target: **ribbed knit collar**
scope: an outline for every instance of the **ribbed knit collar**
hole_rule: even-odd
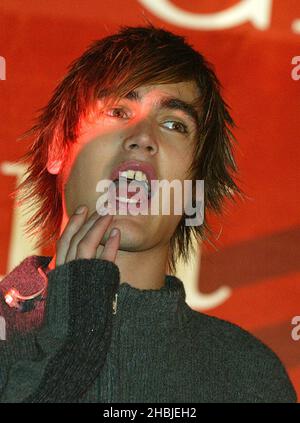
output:
[[[183,284],[177,277],[169,275],[165,275],[165,285],[159,289],[139,289],[132,286],[128,282],[123,282],[119,287],[117,293],[117,311],[115,317],[116,321],[126,321],[128,325],[131,323],[136,327],[140,326],[145,328],[145,318],[147,321],[147,326],[149,329],[155,326],[156,330],[160,326],[165,329],[182,324],[186,317],[185,313],[188,307],[185,301],[186,296]]]

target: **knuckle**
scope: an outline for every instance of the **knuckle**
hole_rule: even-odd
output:
[[[79,241],[77,247],[79,249],[86,248],[87,244],[87,241],[84,239],[83,239]]]
[[[80,215],[76,215],[76,214],[71,216],[67,225],[66,224],[65,233],[67,234],[71,234],[78,230],[82,225],[83,221],[80,219],[77,218],[82,216]]]
[[[90,249],[87,240],[83,239],[78,243],[77,248],[77,252],[80,253],[86,252]]]

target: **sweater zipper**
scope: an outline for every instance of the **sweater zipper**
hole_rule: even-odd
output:
[[[114,316],[117,312],[117,300],[118,294],[115,294],[115,296],[112,304],[113,314]]]

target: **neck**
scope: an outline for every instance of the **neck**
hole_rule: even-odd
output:
[[[121,278],[120,283],[126,282],[132,286],[139,289],[158,289],[162,287],[165,282],[166,266],[168,251],[166,248],[161,248],[157,247],[150,250],[135,252],[130,252],[119,250],[117,256],[115,264],[119,267]]]

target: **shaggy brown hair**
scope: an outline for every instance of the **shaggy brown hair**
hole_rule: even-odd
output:
[[[70,144],[76,142],[80,119],[86,116],[101,95],[106,94],[121,97],[142,85],[175,83],[186,81],[195,81],[199,90],[199,115],[198,140],[195,147],[194,161],[191,168],[194,179],[204,180],[205,188],[205,213],[203,226],[190,227],[185,225],[185,214],[182,218],[171,240],[168,270],[174,274],[177,258],[187,261],[190,253],[192,231],[198,239],[205,240],[211,232],[206,218],[208,209],[220,214],[225,197],[234,199],[235,193],[242,193],[232,178],[237,169],[232,152],[233,136],[231,130],[234,124],[227,107],[220,93],[220,84],[211,65],[180,36],[165,30],[149,25],[144,27],[124,27],[117,33],[94,42],[82,55],[71,64],[66,75],[56,88],[52,97],[48,103],[41,111],[35,124],[20,138],[33,137],[33,142],[30,149],[20,160],[28,166],[25,179],[13,194],[18,198],[18,204],[28,203],[28,207],[39,205],[37,210],[28,221],[26,232],[31,236],[40,235],[36,247],[58,241],[62,217],[62,190],[59,180],[59,175],[50,174],[47,169],[49,149],[60,157],[63,151],[67,151]]]

